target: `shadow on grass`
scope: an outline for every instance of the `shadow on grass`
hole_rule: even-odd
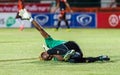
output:
[[[42,63],[49,64],[55,64],[53,65],[57,64],[55,65],[62,64],[66,64],[64,63],[69,64],[67,63],[72,64],[80,64],[78,63],[72,63],[66,62],[52,61],[44,61],[40,60],[37,58],[22,58],[18,59],[10,59],[0,60],[0,62],[11,62],[20,61],[24,61],[21,63],[26,64],[24,63],[29,63],[33,64],[31,63],[38,64]],[[106,62],[92,62],[95,63],[112,63],[119,62],[120,61],[120,57],[119,59],[120,56],[111,56],[110,57],[111,60]],[[81,63],[84,64],[90,64],[88,63]]]
[[[0,41],[0,43],[19,43],[24,41]]]
[[[120,56],[110,56],[111,59],[110,62],[119,62],[120,60]]]
[[[9,62],[12,61],[10,62],[14,61],[18,61],[31,60],[37,60],[39,58],[22,58],[18,59],[10,59],[0,60],[0,62]]]
[[[66,62],[54,61],[47,61],[39,60],[36,60],[32,61],[27,61],[29,62],[25,61],[27,62],[21,62],[24,64],[41,64],[52,65],[52,64],[55,65],[65,64]]]
[[[65,64],[69,65],[73,64],[72,65],[85,64],[92,64],[97,63],[101,64],[108,63],[113,63],[113,61],[102,61],[87,63],[89,62],[83,63],[74,63],[66,62],[54,61],[45,61],[39,60],[41,61],[38,60],[34,60],[36,61],[27,61],[29,62],[25,61],[27,62],[21,62],[24,64],[40,64],[53,65],[51,64],[56,65],[65,65]]]

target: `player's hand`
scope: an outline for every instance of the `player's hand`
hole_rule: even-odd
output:
[[[21,9],[19,12],[19,17],[20,15],[22,19],[25,20],[29,20],[31,17],[30,13],[27,13],[29,12],[25,9]]]

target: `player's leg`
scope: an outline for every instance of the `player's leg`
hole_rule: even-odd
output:
[[[70,29],[70,27],[67,20],[65,18],[65,22],[68,29]]]
[[[99,61],[109,61],[111,59],[106,55],[102,55],[95,58],[98,58]]]
[[[83,54],[81,49],[76,42],[72,41],[69,41],[67,42],[63,45],[68,46],[66,47],[70,50],[74,49],[72,50],[76,50],[74,51],[80,53],[81,57],[83,57]]]
[[[94,57],[84,57],[81,62],[85,63],[83,62],[88,63],[99,61],[109,61],[111,59],[106,55],[100,55],[102,56]]]
[[[57,30],[60,28],[61,20],[60,18],[58,21],[58,23],[56,29]]]
[[[60,28],[61,22],[63,19],[64,21],[65,15],[64,11],[60,11],[60,14],[58,16],[58,23],[56,29],[57,30]]]
[[[83,54],[80,48],[77,43],[76,43],[73,41],[69,41],[64,44],[69,50],[74,50],[75,51],[73,55],[70,55],[70,57],[68,61],[74,63],[78,63],[82,61],[83,55]]]
[[[72,56],[75,54],[75,50],[71,50],[67,51],[63,58],[65,61],[69,61],[69,60],[71,57]]]
[[[61,45],[56,46],[53,48],[48,49],[47,52],[49,55],[65,55],[63,57],[64,61],[68,61],[70,58],[75,52],[74,50],[70,50],[63,44],[59,44]]]
[[[63,18],[65,22],[65,24],[69,30],[70,27],[68,23],[68,20],[66,18],[66,14],[65,12]]]

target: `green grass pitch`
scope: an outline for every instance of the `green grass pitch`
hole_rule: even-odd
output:
[[[64,29],[60,29],[60,30],[56,32],[51,29],[45,29],[48,33],[52,35],[52,37],[56,39],[67,40],[72,40],[77,42],[80,46],[83,52],[85,57],[89,56],[93,56],[106,55],[110,56],[111,60],[110,62],[105,62],[85,63],[80,63],[76,64],[63,62],[51,61],[42,61],[38,59],[39,54],[43,51],[42,46],[43,42],[44,44],[44,40],[43,38],[37,30],[33,28],[34,29],[26,29],[22,31],[19,31],[19,29],[0,29],[0,75],[119,75],[120,71],[120,30],[118,29],[72,29],[70,30],[72,31],[68,32]]]

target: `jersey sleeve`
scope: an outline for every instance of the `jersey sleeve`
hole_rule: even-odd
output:
[[[67,54],[65,53],[69,50],[68,49],[65,45],[61,44],[57,46],[55,46],[55,47],[48,50],[47,53],[50,55],[55,55],[53,54],[58,55],[62,55]]]
[[[48,38],[45,38],[45,42],[48,48],[52,48],[49,46],[51,46],[54,40],[50,35]]]
[[[50,35],[49,37],[45,39],[45,42],[48,48],[52,48],[59,45],[64,43],[66,41],[58,40],[53,39]]]

